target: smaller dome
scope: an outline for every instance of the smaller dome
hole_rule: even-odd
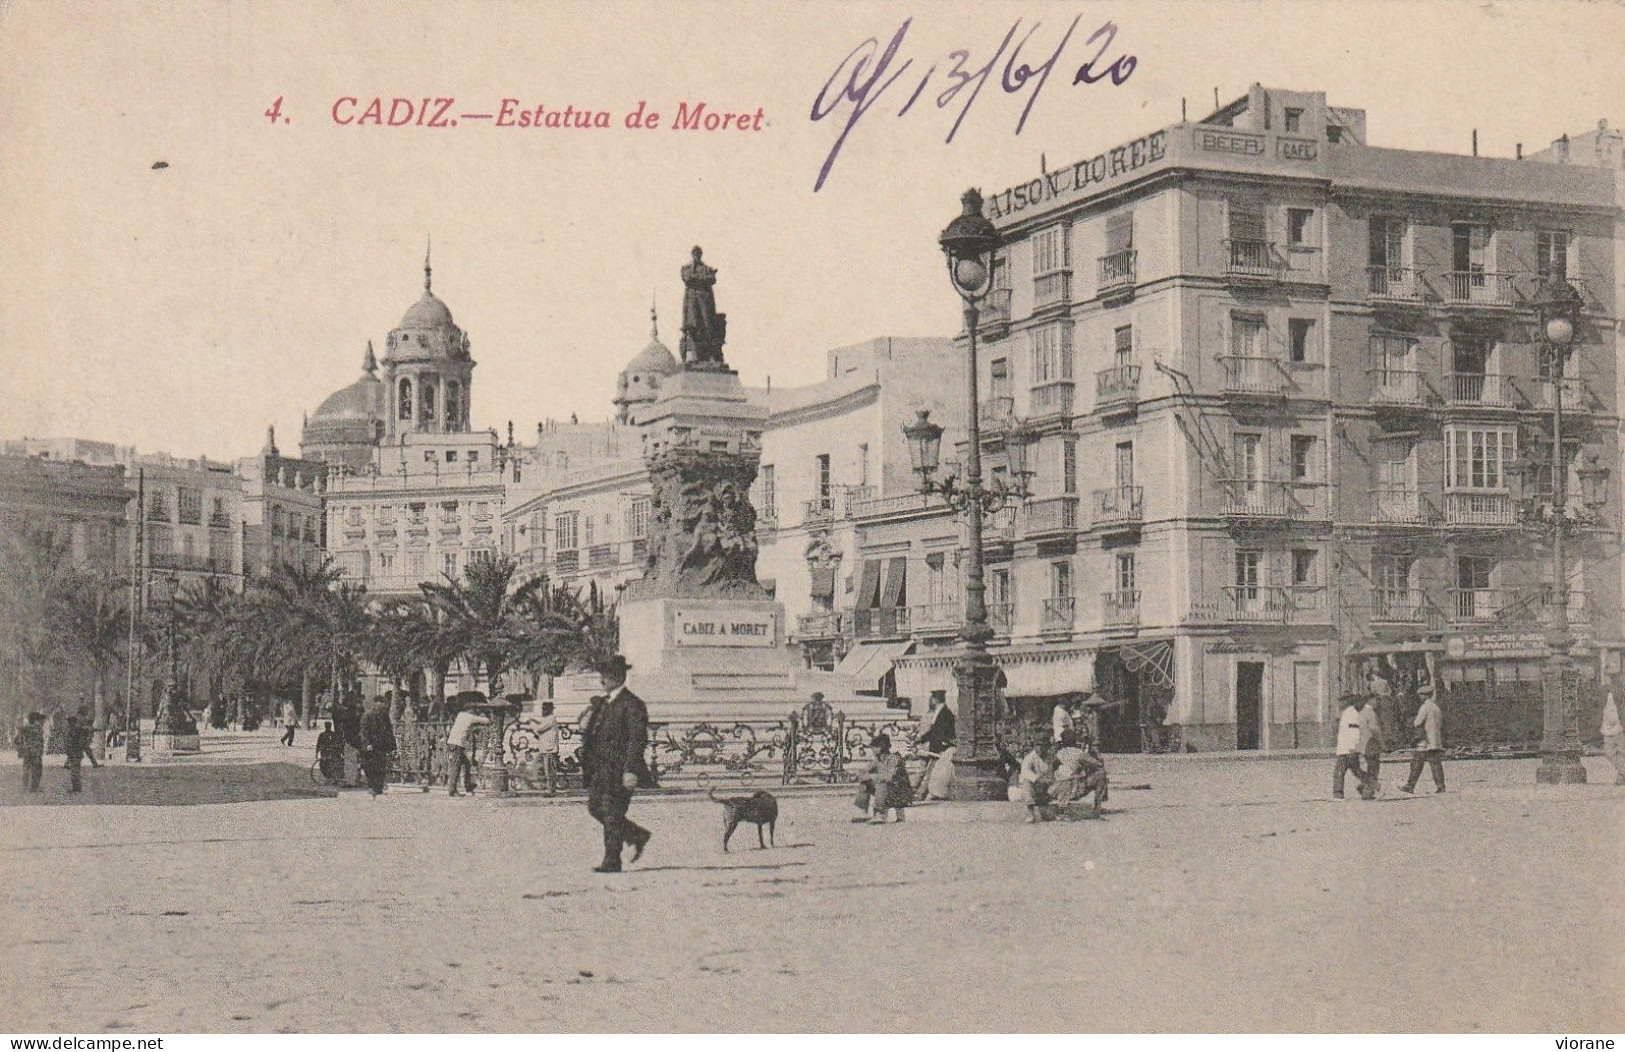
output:
[[[448,330],[456,327],[448,307],[441,300],[426,289],[423,295],[405,314],[400,322],[399,329],[411,329]]]
[[[354,420],[370,421],[382,418],[383,384],[375,374],[376,365],[371,343],[369,342],[363,364],[363,375],[354,382],[330,395],[309,418],[309,422],[332,422]]]
[[[652,308],[651,313],[651,336],[649,344],[628,363],[623,373],[641,378],[648,375],[661,376],[668,376],[680,371],[680,364],[671,351],[659,340],[657,318]]]

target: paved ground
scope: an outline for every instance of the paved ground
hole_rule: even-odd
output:
[[[719,806],[699,798],[638,800],[633,813],[657,832],[645,861],[616,878],[592,873],[597,831],[578,803],[450,799],[413,793],[189,807],[5,808],[0,837],[8,905],[0,916],[0,948],[13,981],[0,1004],[0,1031],[752,1031],[983,1030],[1622,1031],[1625,795],[1602,760],[1592,760],[1593,786],[1536,790],[1531,760],[1453,764],[1451,794],[1367,802],[1327,800],[1328,761],[1198,764],[1173,759],[1115,758],[1117,790],[1104,821],[1025,826],[1008,804],[917,807],[903,826],[851,826],[844,796],[786,796],[776,850],[758,851],[748,830],[722,855]]]

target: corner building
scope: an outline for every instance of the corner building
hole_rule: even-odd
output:
[[[1034,500],[994,519],[986,535],[988,600],[1009,697],[1041,709],[1048,698],[1093,689],[1115,703],[1102,712],[1105,744],[1120,751],[1180,744],[1205,750],[1321,748],[1334,739],[1337,697],[1379,672],[1399,685],[1425,672],[1455,693],[1455,742],[1528,724],[1539,738],[1539,673],[1550,610],[1549,552],[1522,523],[1507,467],[1522,451],[1549,465],[1554,386],[1529,303],[1543,277],[1565,277],[1587,300],[1565,382],[1565,451],[1572,470],[1591,455],[1618,472],[1614,241],[1619,215],[1613,172],[1541,163],[1370,147],[1362,111],[1327,106],[1324,94],[1257,87],[1200,122],[1178,124],[989,197],[987,211],[1006,239],[980,325],[983,441],[995,452],[1015,420],[1038,430],[1029,456]],[[1618,499],[1610,497],[1604,524],[1573,543],[1569,602],[1582,666],[1592,676],[1619,670]],[[915,627],[916,650],[896,663],[900,691],[952,690],[949,657]],[[936,520],[876,517],[867,534],[915,541],[907,558],[924,560]],[[1498,711],[1478,729],[1468,703]]]

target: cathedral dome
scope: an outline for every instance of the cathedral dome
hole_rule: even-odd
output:
[[[669,376],[679,371],[680,366],[674,354],[654,335],[647,346],[627,364],[624,372],[633,375],[650,374],[660,376]]]
[[[363,375],[352,383],[328,396],[309,418],[311,422],[364,420],[369,421],[383,418],[383,383],[376,375],[376,361],[370,341],[363,361]]]
[[[651,332],[649,344],[629,362],[618,378],[616,398],[612,400],[619,410],[619,420],[628,421],[632,405],[653,402],[657,397],[663,379],[680,371],[680,364],[670,350],[659,339],[656,313],[651,308]]]

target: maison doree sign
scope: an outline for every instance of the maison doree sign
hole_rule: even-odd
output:
[[[696,605],[676,604],[671,607],[671,641],[675,647],[757,647],[770,648],[778,645],[777,619],[772,612],[752,609],[729,610],[726,602],[712,605]]]

